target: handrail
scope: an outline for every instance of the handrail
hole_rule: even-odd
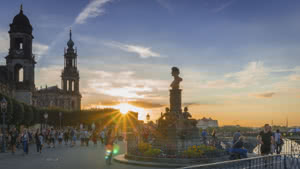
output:
[[[254,157],[236,160],[227,161],[205,164],[194,165],[186,167],[182,167],[181,169],[194,169],[199,168],[197,169],[216,168],[222,169],[223,168],[228,168],[228,166],[236,166],[233,168],[237,168],[243,167],[246,163],[249,164],[256,164],[251,167],[246,167],[249,168],[260,168],[258,163],[260,163],[260,165],[266,165],[267,162],[268,164],[269,165],[278,165],[279,163],[279,168],[287,169],[291,168],[286,166],[292,166],[292,168],[290,169],[299,169],[300,167],[300,158],[298,158],[290,154],[283,154],[279,155],[273,155]],[[291,160],[287,160],[287,158],[293,159]],[[268,163],[268,162],[270,162],[272,163]]]

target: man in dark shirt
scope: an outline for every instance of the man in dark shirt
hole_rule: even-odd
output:
[[[261,145],[261,154],[263,155],[267,155],[271,153],[271,146],[274,142],[273,134],[271,130],[271,126],[270,128],[269,124],[265,124],[264,129],[264,130],[259,133],[258,137],[257,137],[259,142]]]
[[[11,138],[10,142],[12,150],[12,154],[14,154],[16,151],[16,147],[18,136],[19,136],[17,131],[16,128],[13,128],[10,134]]]

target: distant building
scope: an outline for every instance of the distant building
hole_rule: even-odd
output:
[[[197,120],[197,124],[196,125],[198,128],[205,129],[209,127],[218,127],[218,120],[214,120],[210,118],[205,118],[204,116],[204,118]]]

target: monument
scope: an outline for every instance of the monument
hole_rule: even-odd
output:
[[[156,145],[167,145],[165,149],[167,154],[175,154],[179,152],[179,150],[184,149],[183,145],[186,145],[186,142],[191,141],[191,138],[199,138],[199,131],[196,126],[196,119],[191,119],[191,115],[188,111],[187,107],[184,108],[184,112],[182,112],[182,89],[180,89],[180,83],[183,79],[179,76],[180,72],[179,68],[175,67],[172,67],[172,75],[174,79],[170,86],[171,87],[170,92],[170,99],[169,97],[170,104],[170,108],[166,107],[165,113],[162,113],[158,121],[158,127],[157,132]]]

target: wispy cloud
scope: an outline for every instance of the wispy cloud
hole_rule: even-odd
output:
[[[217,13],[225,9],[231,5],[234,1],[235,0],[227,0],[224,2],[220,3],[218,7],[214,9],[213,8],[213,12]]]
[[[170,12],[174,11],[173,10],[173,8],[170,3],[169,0],[156,0],[158,3],[159,4],[163,7],[165,8]]]
[[[80,13],[76,18],[75,21],[76,24],[81,24],[85,23],[88,18],[94,18],[100,15],[103,15],[105,11],[103,8],[104,5],[113,0],[92,0]]]
[[[140,45],[125,44],[117,42],[110,42],[105,44],[112,47],[118,48],[124,51],[128,52],[135,53],[142,58],[158,57],[162,57],[161,56],[159,53],[155,52],[149,47],[139,46]]]
[[[273,92],[265,92],[267,93],[263,93],[251,94],[251,95],[256,97],[259,98],[271,98],[277,93]]]

